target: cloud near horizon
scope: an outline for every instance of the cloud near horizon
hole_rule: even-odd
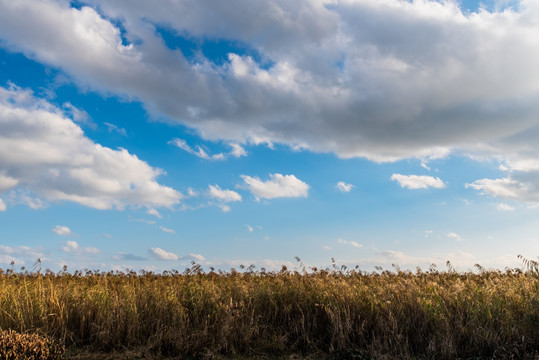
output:
[[[175,254],[171,252],[168,252],[160,248],[152,248],[148,250],[148,251],[151,256],[159,260],[164,260],[168,261],[177,260],[179,259],[178,255]]]

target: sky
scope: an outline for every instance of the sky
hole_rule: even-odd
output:
[[[0,0],[0,268],[50,269],[151,270],[183,269],[195,263],[224,270],[252,265],[270,270],[299,266],[296,256],[308,267],[344,266],[370,270],[375,267],[413,269],[452,263],[457,269],[473,271],[475,264],[498,269],[523,265],[516,255],[534,259],[539,253],[539,4],[534,0],[497,1],[371,0],[163,0],[155,3],[142,0]]]

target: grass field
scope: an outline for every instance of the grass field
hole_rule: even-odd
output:
[[[175,272],[153,273],[83,271],[54,273],[50,272],[15,273],[11,270],[0,272],[0,329],[13,329],[20,333],[35,333],[66,346],[68,354],[76,354],[81,360],[93,353],[128,354],[132,357],[155,356],[186,358],[234,358],[289,356],[294,353],[305,358],[394,359],[418,358],[441,359],[472,358],[539,358],[539,276],[533,262],[527,262],[528,270],[485,271],[479,267],[474,273],[456,273],[448,263],[448,271],[438,271],[434,266],[427,271],[407,272],[397,270],[368,273],[346,268],[283,270],[275,273],[247,268],[239,272],[205,272],[196,264],[182,273]]]

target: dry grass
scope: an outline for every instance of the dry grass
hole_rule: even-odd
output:
[[[21,334],[11,330],[7,331],[0,331],[0,359],[5,360],[54,360],[61,359],[65,348],[47,338],[34,334]]]
[[[438,272],[434,267],[426,272],[382,271],[371,273],[345,269],[267,272],[249,268],[242,272],[203,272],[199,265],[194,266],[182,273],[106,273],[89,271],[73,273],[16,273],[9,271],[0,274],[0,328],[16,330],[23,333],[37,331],[64,344],[71,349],[85,348],[100,352],[133,351],[164,356],[197,357],[300,353],[349,354],[351,358],[417,358],[450,359],[475,357],[496,358],[539,358],[539,276],[533,271],[508,270],[504,272],[482,271],[474,273]]]

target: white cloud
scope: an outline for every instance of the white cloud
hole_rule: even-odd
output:
[[[193,188],[189,187],[188,190],[188,194],[190,197],[194,197],[198,196],[197,190],[196,192]]]
[[[344,183],[346,182],[340,181],[339,181],[336,186],[339,191],[344,192],[350,192],[354,186],[355,185]]]
[[[111,123],[105,122],[103,123],[107,126],[109,134],[110,133],[115,132],[125,137],[127,134],[126,130],[123,128],[118,127],[118,126]]]
[[[77,242],[75,241],[67,241],[63,247],[62,248],[63,251],[69,253],[77,252],[79,250],[79,246]]]
[[[254,230],[254,228],[249,225],[246,225],[247,229],[249,232],[253,232]]]
[[[12,86],[8,88],[0,88],[0,167],[2,171],[0,181],[3,191],[8,187],[16,186],[31,207],[42,207],[43,203],[39,197],[52,201],[71,201],[98,209],[122,209],[126,206],[169,207],[178,203],[183,196],[174,189],[158,184],[155,180],[163,171],[151,167],[124,149],[113,150],[95,143],[85,136],[82,130],[58,108],[44,100],[35,98],[31,92]],[[27,193],[36,195],[30,197]]]
[[[175,231],[172,229],[167,228],[162,226],[160,226],[160,229],[164,232],[168,233],[175,234]]]
[[[2,199],[0,199],[0,211],[6,211],[7,207]]]
[[[245,175],[241,176],[250,192],[257,198],[270,199],[284,197],[307,197],[308,195],[309,185],[292,175],[284,175],[276,173],[278,174],[270,174],[270,179],[266,181],[262,181],[257,177],[252,177]]]
[[[437,265],[439,270],[443,271],[445,269],[444,265],[449,260],[456,269],[460,271],[469,271],[476,264],[480,264],[486,268],[493,268],[502,269],[505,267],[513,268],[522,267],[515,255],[504,255],[496,257],[486,256],[481,257],[465,251],[459,250],[443,254],[436,254],[428,256],[417,256],[406,254],[400,251],[386,250],[377,253],[377,257],[361,259],[360,263],[364,264],[379,265],[388,265],[395,264],[400,266],[404,269],[408,268],[414,271],[417,266],[423,267],[424,271],[433,263]]]
[[[445,235],[449,238],[459,242],[465,240],[459,234],[452,232],[448,233]]]
[[[68,236],[73,235],[73,234],[70,228],[66,226],[57,225],[51,230],[55,233],[61,236]]]
[[[231,148],[230,152],[226,153],[220,153],[209,155],[201,146],[197,146],[196,149],[187,144],[186,140],[176,138],[168,142],[171,144],[191,154],[203,159],[208,160],[224,160],[230,157],[238,157],[247,156],[247,152],[240,144],[236,143],[230,143],[228,144]]]
[[[325,245],[321,247],[325,250],[331,250],[331,247],[326,245]]]
[[[156,224],[156,221],[144,219],[129,219],[130,222],[144,223],[149,225],[153,225]]]
[[[146,213],[150,215],[156,216],[157,218],[161,219],[162,217],[162,215],[154,208],[149,208]]]
[[[234,191],[230,190],[225,190],[221,189],[218,185],[209,185],[209,196],[218,200],[226,202],[237,202],[242,201],[242,198],[240,194]]]
[[[94,247],[89,246],[91,247],[86,247],[84,248],[84,252],[90,254],[99,254],[100,252],[101,251],[98,248]]]
[[[174,260],[178,260],[178,256],[172,252],[168,252],[160,248],[152,248],[147,251],[155,258],[161,260],[170,260],[168,261]]]
[[[221,212],[227,213],[231,211],[231,210],[230,206],[222,204],[218,204],[217,206],[223,211]]]
[[[232,147],[232,149],[229,154],[234,157],[238,157],[247,156],[247,152],[240,144],[234,143],[229,143],[230,147]]]
[[[338,238],[337,241],[339,244],[344,245],[349,245],[358,248],[362,248],[363,246],[363,245],[358,243],[355,241],[351,241],[345,240],[341,238]]]
[[[89,7],[71,8],[68,1],[0,0],[0,36],[2,46],[65,72],[82,87],[141,101],[152,114],[192,127],[205,139],[231,143],[230,157],[243,153],[232,144],[284,143],[294,148],[336,153],[339,157],[363,157],[376,161],[393,161],[414,156],[425,162],[457,152],[470,156],[479,151],[486,157],[505,157],[513,163],[514,170],[537,169],[539,162],[539,146],[537,142],[539,102],[539,37],[539,8],[534,0],[523,0],[513,9],[497,12],[462,13],[456,1],[332,1],[280,0],[270,1],[232,0],[224,3],[189,0],[182,1],[164,0],[157,5],[141,0],[93,1]],[[90,177],[93,184],[103,179],[97,191],[65,193],[66,184],[51,192],[36,191],[38,196],[51,200],[66,199],[99,208],[107,208],[131,205],[167,206],[180,200],[177,192],[157,184],[155,170],[126,151],[87,146],[81,146],[87,151],[75,152],[81,157],[105,157],[111,151],[115,160],[124,155],[146,169],[144,188],[155,193],[145,197],[141,188],[120,187],[131,195],[108,194],[118,177],[122,185],[129,181],[116,174]],[[241,48],[254,49],[259,56],[251,57],[232,50],[223,64],[217,64],[201,55],[189,58],[178,49],[168,49],[154,23],[176,34],[187,34],[194,42],[217,38],[239,43]],[[533,188],[531,195],[538,196],[539,176],[537,171],[525,181],[513,178]],[[28,186],[28,180],[9,169],[6,175],[20,182],[18,186]],[[200,148],[189,148],[199,156],[214,158]],[[65,176],[62,166],[62,178],[79,182],[81,177]],[[55,154],[50,147],[44,147],[44,155]],[[29,144],[41,144],[33,139],[27,139]],[[525,196],[517,196],[514,200],[525,201]],[[250,16],[241,15],[246,7]]]
[[[505,203],[500,203],[496,205],[497,210],[500,211],[514,211],[515,209],[514,207],[509,205]]]
[[[19,180],[5,175],[1,173],[0,174],[0,192],[3,192],[14,187],[18,184]]]
[[[445,186],[444,182],[440,178],[436,177],[436,178],[429,176],[408,175],[396,174],[391,175],[391,180],[396,181],[400,184],[401,187],[411,189],[425,189],[430,187],[437,188],[444,188]]]
[[[195,261],[202,262],[206,260],[203,255],[197,254],[192,253],[185,256],[181,256],[180,259],[181,260],[190,260]]]
[[[539,172],[525,173],[517,173],[505,178],[495,179],[483,179],[477,180],[470,184],[466,184],[466,188],[471,188],[479,191],[483,194],[492,196],[504,200],[517,201],[530,204],[532,206],[539,204]],[[502,208],[498,207],[498,211]]]
[[[15,261],[16,264],[24,264],[25,262],[23,259],[34,261],[37,259],[46,260],[46,255],[43,249],[38,248],[34,248],[26,246],[21,246],[13,247],[0,245],[0,263],[4,263],[8,264],[12,261]]]
[[[227,157],[222,153],[212,155],[208,155],[206,151],[201,147],[197,146],[196,150],[189,146],[186,141],[182,139],[177,138],[170,141],[169,143],[172,144],[185,151],[200,158],[208,160],[223,160]]]
[[[71,8],[68,2],[30,0],[4,1],[0,2],[0,33],[5,45],[41,62],[64,70],[81,84],[106,92],[141,100],[150,111],[195,128],[206,138],[237,142],[278,142],[319,151],[332,151],[343,157],[362,156],[379,162],[414,156],[425,159],[442,156],[455,149],[468,149],[479,144],[495,144],[501,140],[510,141],[514,149],[519,143],[511,135],[524,133],[536,125],[539,72],[535,69],[539,59],[536,18],[539,11],[533,0],[522,0],[515,11],[463,13],[454,1],[374,1],[370,0],[322,2],[305,0],[258,2],[235,0],[223,4],[190,0],[179,2],[168,0],[153,5],[141,0],[91,2],[106,18],[90,7]],[[152,24],[168,27],[176,34],[188,34],[195,40],[217,38],[237,41],[245,47],[255,49],[266,66],[251,57],[232,53],[222,66],[200,56],[188,60],[180,51],[167,48]],[[107,19],[121,22],[123,33],[115,25]],[[248,17],[241,15],[244,8],[251,9]]]

